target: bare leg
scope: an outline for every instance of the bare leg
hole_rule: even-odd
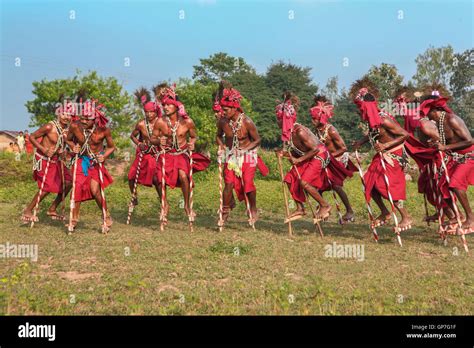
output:
[[[401,220],[399,224],[399,227],[402,231],[407,229],[411,227],[413,221],[407,210],[403,207],[403,204],[399,201],[395,201],[394,204],[397,209],[400,213],[401,217]]]
[[[76,201],[75,204],[75,206],[72,212],[72,219],[71,224],[74,229],[77,224],[79,219],[79,215],[80,211],[81,202]],[[69,225],[69,221],[66,225],[67,226]]]
[[[230,212],[230,211],[235,205],[235,200],[233,196],[233,189],[234,185],[231,183],[225,183],[224,189],[223,192],[223,211],[222,215],[224,222],[228,219]]]
[[[258,219],[258,212],[256,204],[256,195],[257,197],[256,190],[254,191],[253,191],[246,193],[247,196],[249,201],[250,209],[252,215],[252,219],[255,221],[259,220]]]
[[[344,205],[346,210],[346,214],[342,217],[343,220],[348,221],[352,221],[354,217],[354,213],[353,210],[351,206],[347,195],[341,186],[334,186],[333,188],[336,193],[338,194],[341,199],[341,200]]]
[[[390,220],[391,214],[389,210],[386,207],[380,194],[377,190],[373,189],[371,193],[373,200],[375,201],[381,212],[380,216],[376,218],[374,222],[373,223],[374,226],[380,226],[386,223],[386,222]]]
[[[35,195],[32,200],[27,206],[24,210],[21,219],[26,222],[30,221],[33,216],[33,209],[35,208],[38,198],[39,194],[39,190]],[[50,192],[45,192],[43,191],[40,198],[40,203],[49,193]]]
[[[462,228],[465,229],[469,230],[469,231],[474,229],[474,217],[469,202],[466,191],[464,191],[457,189],[453,189],[464,210],[466,215],[466,219],[463,224]]]
[[[328,202],[324,199],[316,188],[310,185],[310,184],[303,180],[301,180],[301,185],[303,189],[307,192],[319,203],[320,207],[319,211],[317,212],[316,217],[319,219],[323,219],[330,215],[329,214],[331,209],[331,207]],[[310,204],[310,202],[307,203]]]
[[[161,182],[159,181],[158,180],[156,176],[153,179],[153,184],[157,192],[159,199],[161,205],[161,192],[162,194],[161,186]],[[165,186],[165,213],[166,217],[168,215],[169,207],[169,206],[166,200],[166,184]]]
[[[303,203],[295,200],[296,206],[297,206],[296,210],[292,213],[289,214],[288,219],[295,219],[295,220],[304,216],[305,214],[306,216],[305,209]],[[290,186],[287,182],[288,189],[290,189]]]
[[[62,201],[63,195],[62,193],[59,193],[54,200],[48,210],[47,214],[52,217],[53,217],[53,219],[56,217],[61,219],[61,221],[64,217],[57,213],[57,208]],[[72,187],[72,183],[70,182],[66,182],[65,186],[64,197],[66,197],[71,189]]]
[[[96,180],[91,180],[91,192],[93,196],[95,201],[103,215],[102,210],[103,205],[101,191],[99,182],[95,181]],[[106,200],[104,204],[106,214],[106,218],[105,216],[107,226],[109,227],[111,226],[113,222],[107,208]]]
[[[187,175],[183,170],[179,170],[178,173],[178,180],[180,184],[182,190],[184,202],[184,208],[187,215],[193,214],[195,213],[190,211],[190,183],[189,179]]]

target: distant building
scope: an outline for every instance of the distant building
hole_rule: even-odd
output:
[[[10,142],[16,143],[16,138],[19,133],[18,131],[9,131],[3,130],[1,131],[0,132],[0,151],[3,150],[9,146]]]

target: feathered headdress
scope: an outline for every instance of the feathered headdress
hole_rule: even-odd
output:
[[[176,93],[176,84],[174,84],[170,87],[166,87],[160,92],[161,94],[161,98],[160,100],[162,104],[171,104],[176,106],[178,110],[178,115],[182,117],[187,118],[189,117],[187,113],[186,112],[184,105],[179,101],[179,97]]]
[[[151,96],[149,91],[144,87],[139,87],[134,93],[135,96],[138,102],[142,105],[143,105],[148,102],[151,101]]]
[[[377,87],[372,80],[371,80],[367,77],[363,77],[363,78],[355,81],[352,85],[350,89],[349,94],[350,98],[353,99],[357,98],[358,96],[363,97],[367,93],[371,95],[376,99],[378,99],[379,95],[379,91]]]
[[[224,88],[222,93],[222,97],[220,101],[220,105],[223,107],[229,107],[236,108],[242,111],[241,107],[240,102],[242,99],[240,92],[232,87],[230,88]]]
[[[333,112],[334,106],[330,103],[328,102],[318,101],[316,105],[310,109],[310,113],[312,118],[317,120],[321,123],[323,124],[327,124],[328,120],[333,117]]]

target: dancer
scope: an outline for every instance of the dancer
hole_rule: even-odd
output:
[[[388,199],[392,207],[392,212],[395,224],[394,230],[400,243],[399,233],[411,228],[412,219],[402,202],[406,199],[406,183],[403,168],[404,161],[403,156],[403,145],[409,134],[395,120],[391,115],[378,109],[376,98],[376,89],[368,79],[355,81],[351,89],[351,95],[356,95],[354,101],[358,108],[362,119],[366,124],[366,134],[363,139],[353,143],[354,151],[369,141],[377,153],[373,158],[372,162],[364,176],[365,190],[365,197],[368,203],[372,197],[381,211],[381,215],[372,222],[374,228],[387,223],[392,215],[383,202],[383,198]],[[400,213],[402,218],[399,224],[394,209],[395,207]]]
[[[33,179],[37,182],[39,190],[25,209],[22,215],[21,220],[25,223],[38,221],[37,210],[40,203],[49,193],[56,193],[57,195],[46,213],[54,220],[64,220],[64,215],[57,212],[57,208],[71,188],[71,177],[69,169],[66,166],[66,144],[65,139],[72,116],[75,114],[75,106],[71,101],[67,100],[56,109],[57,118],[41,127],[29,136],[29,140],[35,148],[35,152],[33,158]]]
[[[257,167],[264,176],[268,174],[268,169],[258,156],[257,151],[261,141],[257,128],[253,122],[244,112],[240,104],[242,97],[240,93],[235,89],[231,87],[223,90],[222,97],[220,102],[224,115],[218,122],[216,140],[220,151],[220,155],[225,156],[224,175],[225,186],[223,196],[222,219],[220,223],[225,224],[233,207],[231,203],[233,195],[232,190],[234,189],[238,197],[239,201],[245,200],[246,204],[249,225],[253,227],[258,219],[258,214],[256,198],[257,194],[254,179]]]
[[[347,195],[343,189],[343,182],[348,177],[352,177],[353,172],[357,171],[356,167],[349,158],[349,153],[344,141],[339,134],[337,130],[329,121],[333,114],[333,107],[324,96],[318,95],[314,98],[315,105],[310,110],[313,124],[319,141],[325,145],[332,157],[332,160],[336,160],[344,166],[350,173],[346,175],[340,171],[335,171],[328,169],[328,178],[330,182],[331,189],[337,193],[343,202],[346,212],[341,218],[341,223],[354,222],[355,220],[354,212],[350,203]],[[337,199],[335,199],[337,206],[338,209]]]
[[[105,115],[104,105],[98,104],[96,100],[92,99],[80,105],[82,110],[81,115],[80,122],[72,123],[70,129],[67,140],[71,142],[76,141],[73,150],[78,156],[73,169],[73,174],[76,178],[74,184],[74,201],[75,205],[72,212],[72,220],[68,226],[72,231],[76,226],[78,221],[81,202],[94,199],[96,203],[102,212],[102,232],[107,234],[112,224],[112,219],[108,210],[104,191],[114,180],[103,165],[106,159],[114,152],[115,148],[110,129],[107,125],[108,120]],[[104,149],[104,139],[106,143],[106,147]]]

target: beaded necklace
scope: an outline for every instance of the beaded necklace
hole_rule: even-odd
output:
[[[241,113],[235,122],[232,120],[229,121],[229,125],[231,128],[233,135],[232,147],[230,151],[234,151],[234,149],[238,149],[239,145],[238,133],[240,132],[244,116],[245,116],[244,113]]]

